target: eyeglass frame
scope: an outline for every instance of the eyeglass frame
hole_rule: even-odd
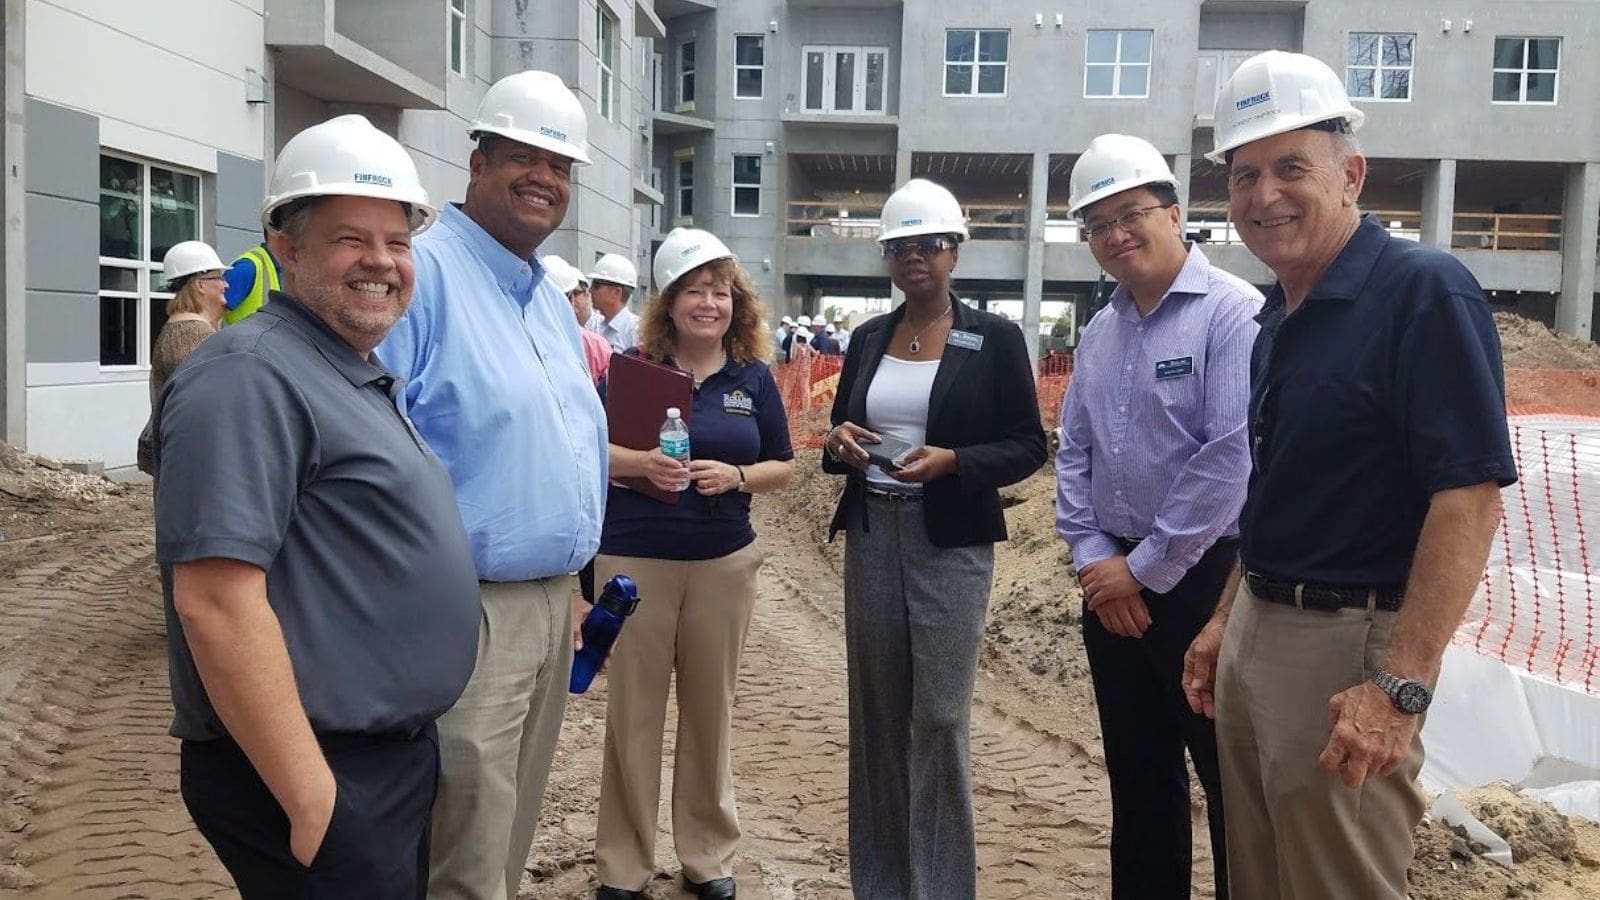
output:
[[[947,236],[938,234],[931,234],[898,238],[880,243],[880,250],[884,259],[898,259],[908,255],[914,249],[924,255],[942,251],[953,251],[958,245],[957,241]]]
[[[1100,224],[1089,227],[1087,221],[1080,225],[1080,232],[1084,238],[1085,242],[1092,243],[1108,239],[1114,227],[1118,227],[1125,232],[1132,233],[1153,210],[1169,208],[1177,204],[1167,203],[1159,203],[1152,205],[1133,209]]]

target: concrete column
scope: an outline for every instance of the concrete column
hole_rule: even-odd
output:
[[[24,52],[25,0],[5,0],[0,49],[5,58],[0,73],[0,102],[3,106],[4,122],[0,127],[0,212],[4,216],[0,231],[0,288],[3,292],[3,310],[0,314],[0,438],[20,449],[27,447],[26,385],[25,204],[24,126],[25,110]]]
[[[1023,311],[1022,328],[1030,352],[1034,357],[1038,357],[1042,296],[1050,157],[1048,153],[1041,152],[1032,154],[1028,199],[1026,264],[1023,282]]]
[[[1452,242],[1456,172],[1456,161],[1452,159],[1429,160],[1424,173],[1421,219],[1421,244],[1449,250]]]
[[[1186,217],[1188,213],[1191,183],[1192,154],[1180,153],[1175,156],[1173,162],[1173,173],[1176,177],[1178,182],[1176,191],[1180,208]]]
[[[1562,282],[1555,315],[1555,326],[1558,331],[1586,340],[1593,340],[1594,296],[1596,291],[1597,235],[1600,231],[1600,162],[1568,164],[1563,212],[1562,263]]]
[[[901,187],[912,178],[912,151],[906,150],[897,150],[896,157],[894,184],[895,189]]]

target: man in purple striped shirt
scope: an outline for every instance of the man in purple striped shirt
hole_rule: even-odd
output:
[[[1141,139],[1108,133],[1091,143],[1071,174],[1071,208],[1099,265],[1120,282],[1109,303],[1088,325],[1078,346],[1074,374],[1063,402],[1057,469],[1057,531],[1069,545],[1085,598],[1084,639],[1100,716],[1113,805],[1112,858],[1113,898],[1149,900],[1190,897],[1192,862],[1186,746],[1206,794],[1218,898],[1228,898],[1221,788],[1213,723],[1190,709],[1182,691],[1183,655],[1214,609],[1237,556],[1237,525],[1250,469],[1246,427],[1250,352],[1262,296],[1253,286],[1212,266],[1198,247],[1186,247],[1174,176],[1158,150]]]

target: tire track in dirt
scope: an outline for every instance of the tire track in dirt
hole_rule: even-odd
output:
[[[106,531],[90,541],[71,541],[39,550],[45,557],[25,565],[0,588],[0,604],[9,612],[0,628],[0,730],[0,794],[13,838],[0,887],[33,888],[21,896],[48,898],[209,898],[231,893],[222,870],[193,828],[177,792],[175,742],[165,733],[171,716],[166,684],[164,627],[149,528]]]

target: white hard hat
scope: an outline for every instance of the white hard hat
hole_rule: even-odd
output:
[[[1341,120],[1352,133],[1364,122],[1364,113],[1352,105],[1341,79],[1322,61],[1308,55],[1271,50],[1246,59],[1229,79],[1217,96],[1214,120],[1214,150],[1205,156],[1214,163],[1224,163],[1228,152],[1247,143],[1325,121]]]
[[[184,241],[174,245],[168,250],[163,259],[163,271],[164,279],[169,285],[182,278],[201,272],[226,270],[228,266],[223,263],[211,246],[201,241]]]
[[[794,337],[801,343],[807,344],[810,342],[811,334],[805,331],[799,331]]]
[[[593,269],[588,276],[590,283],[603,281],[618,284],[630,289],[636,288],[638,276],[636,266],[621,254],[604,254],[597,260]]]
[[[829,335],[837,333],[837,327],[831,323],[826,326],[825,331]]]
[[[838,324],[843,324],[845,320],[843,316],[836,314],[833,318],[832,322],[837,325]]]
[[[578,288],[582,281],[582,276],[576,267],[566,262],[557,256],[543,257],[541,262],[552,284],[564,295]]]
[[[798,325],[801,327],[810,327],[812,323],[811,317],[804,314],[798,317]]]
[[[409,205],[411,232],[416,233],[426,228],[436,214],[421,183],[413,160],[398,141],[376,128],[363,116],[347,113],[306,129],[293,136],[278,155],[260,215],[263,228],[273,227],[273,213],[292,201],[312,197],[341,195],[388,199]]]
[[[1096,137],[1071,169],[1069,196],[1069,215],[1077,215],[1101,199],[1138,187],[1154,184],[1165,184],[1176,187],[1178,183],[1163,155],[1150,143],[1137,137],[1112,133]]]
[[[587,119],[580,101],[556,74],[544,71],[528,70],[501,78],[485,92],[469,134],[474,140],[486,132],[562,155],[580,164],[588,164]]]
[[[672,230],[663,241],[655,255],[652,269],[657,290],[665,292],[677,279],[700,266],[718,259],[738,259],[723,242],[711,233],[700,229],[679,227]]]
[[[917,178],[909,181],[890,196],[882,208],[879,243],[906,237],[931,234],[954,234],[961,240],[967,239],[968,233],[960,204],[947,189],[929,180]]]
[[[790,316],[786,315],[781,318],[781,324],[788,325],[796,325],[795,320]]]

